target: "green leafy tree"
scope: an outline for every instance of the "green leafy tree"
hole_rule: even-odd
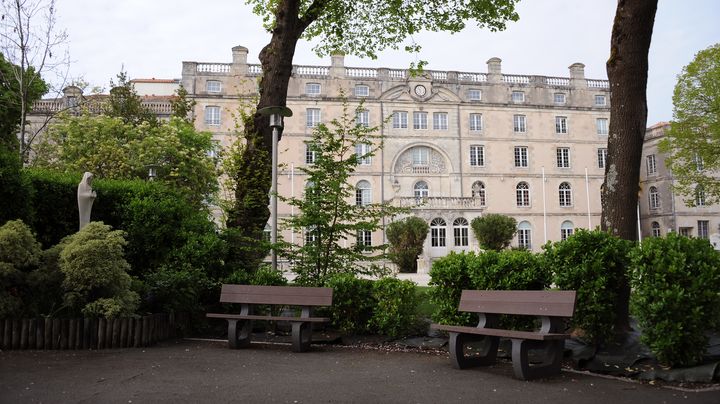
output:
[[[669,154],[666,163],[672,171],[675,179],[674,188],[687,197],[686,203],[694,207],[699,192],[703,192],[706,203],[717,203],[720,199],[720,180],[716,174],[720,168],[720,85],[720,44],[716,44],[697,53],[693,61],[685,67],[679,77],[673,94],[674,117],[670,130],[661,144],[661,151]]]
[[[473,219],[471,225],[474,234],[479,243],[481,248],[488,250],[493,250],[498,251],[507,248],[512,240],[517,231],[517,221],[511,217],[498,214],[488,214]]]
[[[153,126],[158,126],[158,121],[155,115],[147,107],[142,104],[142,98],[138,96],[133,84],[128,80],[126,72],[122,71],[117,75],[118,82],[116,83],[111,80],[110,85],[110,94],[106,102],[103,103],[103,114],[110,117],[119,117],[123,122],[134,126],[138,126],[144,123]]]
[[[196,104],[196,101],[188,98],[188,92],[181,84],[177,91],[176,89],[175,96],[171,100],[172,116],[182,119],[189,123],[193,123],[192,122],[191,114]]]
[[[38,266],[41,252],[40,244],[36,240],[29,227],[19,220],[9,221],[0,228],[0,286],[0,318],[3,318],[28,314],[26,308],[31,302],[22,299],[28,295],[27,280],[28,274]]]
[[[21,97],[21,90],[17,81],[16,77],[20,68],[6,60],[2,53],[0,53],[0,148],[7,150],[11,150],[17,153],[19,149],[18,136],[19,129],[21,122],[23,110],[29,110],[33,103],[42,97],[48,91],[48,86],[40,77],[36,75],[34,70],[31,66],[25,75],[31,76],[33,79],[25,97]]]
[[[386,235],[390,243],[389,254],[389,259],[398,266],[400,272],[411,273],[417,272],[417,259],[423,250],[423,246],[429,230],[429,227],[426,221],[418,217],[413,216],[389,224],[386,230]]]

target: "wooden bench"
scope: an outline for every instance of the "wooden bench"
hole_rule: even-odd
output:
[[[560,373],[564,342],[570,335],[564,332],[563,318],[572,317],[574,311],[576,291],[488,291],[462,290],[458,311],[479,313],[480,319],[478,325],[473,327],[432,324],[432,328],[449,332],[450,336],[449,345],[450,356],[456,368],[462,369],[474,366],[489,365],[495,363],[500,338],[509,338],[512,342],[512,359],[515,378],[526,380],[554,375]],[[539,331],[517,331],[498,328],[499,314],[538,316],[542,322]],[[465,351],[466,343],[484,340],[484,345],[477,356],[466,356]],[[528,356],[529,350],[542,350],[542,363],[532,365]]]
[[[222,284],[220,303],[235,303],[241,305],[240,314],[207,313],[206,316],[210,318],[222,318],[228,320],[228,346],[232,349],[245,348],[250,345],[253,321],[257,320],[272,321],[286,321],[292,323],[292,351],[301,352],[308,350],[310,346],[312,333],[312,323],[330,322],[329,318],[312,316],[313,307],[332,305],[333,288],[270,286],[259,286]],[[253,310],[256,305],[268,305],[299,306],[301,310],[300,316],[293,317],[266,315],[256,315]]]

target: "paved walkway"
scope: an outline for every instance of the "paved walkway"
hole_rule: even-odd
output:
[[[227,349],[223,342],[177,341],[150,348],[94,351],[0,351],[0,402],[5,403],[291,403],[445,403],[465,402],[486,403],[720,403],[720,391],[686,392],[636,383],[566,372],[555,378],[530,382],[513,380],[511,367],[507,362],[488,368],[476,368],[462,371],[452,368],[446,355],[368,350],[323,346],[315,347],[314,351],[301,354],[292,353],[287,345],[253,344],[251,349],[235,351]]]

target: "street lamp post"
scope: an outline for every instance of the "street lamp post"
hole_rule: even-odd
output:
[[[272,129],[272,165],[271,200],[271,245],[272,243],[271,255],[272,269],[277,271],[277,252],[276,250],[278,221],[277,220],[277,186],[278,164],[278,145],[280,134],[283,128],[283,117],[288,117],[292,116],[292,112],[289,108],[281,106],[272,106],[259,109],[258,113],[264,116],[268,116],[270,121],[269,125]]]

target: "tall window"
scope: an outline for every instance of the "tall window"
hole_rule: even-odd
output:
[[[649,203],[649,208],[652,209],[659,209],[660,205],[659,193],[657,188],[653,186],[652,185],[649,189],[649,195],[648,193]]]
[[[646,156],[647,172],[648,175],[651,175],[657,173],[656,160],[654,153],[650,155]]]
[[[608,119],[606,118],[599,118],[597,119],[596,120],[596,130],[598,135],[608,135]]]
[[[357,183],[356,188],[355,194],[356,198],[356,206],[365,206],[370,205],[372,201],[371,184],[366,180],[362,180]]]
[[[570,149],[567,147],[556,147],[556,152],[557,168],[570,168],[570,155],[569,157]]]
[[[480,145],[471,145],[470,148],[470,166],[480,167],[484,166],[484,146]]]
[[[554,103],[558,105],[564,105],[566,102],[566,95],[563,93],[555,93],[554,96]]]
[[[315,226],[305,227],[304,237],[305,239],[304,241],[306,245],[311,244],[312,244],[318,241],[319,237],[318,236],[318,232]]]
[[[318,83],[306,83],[305,90],[306,95],[311,96],[319,96],[321,92],[321,85]]]
[[[481,90],[477,89],[470,89],[468,92],[468,97],[470,101],[480,101],[481,99],[482,94]]]
[[[653,221],[651,225],[652,236],[655,237],[660,237],[661,235],[661,230],[659,222]]]
[[[369,111],[367,110],[360,110],[356,112],[356,121],[357,125],[365,127],[369,127]]]
[[[434,112],[433,115],[433,129],[436,130],[447,130],[448,128],[448,114],[445,112]]]
[[[514,157],[515,167],[521,167],[525,168],[528,167],[528,151],[526,146],[515,146],[514,151]]]
[[[221,91],[221,82],[216,80],[210,80],[206,82],[206,91],[209,93],[220,93]]]
[[[206,106],[205,109],[205,123],[208,125],[220,125],[220,106]]]
[[[607,148],[598,148],[597,150],[597,154],[598,168],[603,169],[606,167],[607,157]]]
[[[369,86],[365,85],[357,85],[355,86],[355,90],[354,92],[356,97],[368,97],[369,95]]]
[[[516,187],[516,203],[518,207],[530,207],[530,202],[529,185],[525,182],[519,182]]]
[[[555,126],[556,134],[567,134],[568,132],[567,117],[563,116],[556,116],[555,119]]]
[[[420,199],[427,198],[429,195],[429,188],[426,182],[424,181],[418,181],[414,186],[414,196],[416,199]]]
[[[606,99],[605,95],[595,95],[594,99],[595,101],[595,106],[606,106]]]
[[[372,156],[369,155],[372,151],[371,144],[365,143],[360,143],[356,145],[356,154],[359,165],[370,165],[372,162]]]
[[[427,147],[414,147],[412,150],[412,160],[413,166],[428,166],[430,157],[430,149]]]
[[[511,99],[513,103],[523,103],[525,100],[524,92],[520,91],[512,91],[511,95]]]
[[[431,235],[431,247],[446,247],[446,222],[441,218],[436,218],[431,221],[430,225]]]
[[[709,221],[707,220],[698,220],[697,225],[698,223],[698,238],[707,239],[709,238]]]
[[[305,161],[306,164],[314,164],[316,160],[316,146],[311,143],[306,143],[305,146],[306,146]]]
[[[478,113],[471,113],[469,116],[469,122],[470,130],[473,131],[481,131],[482,129],[482,114]]]
[[[454,246],[457,246],[461,247],[469,245],[469,228],[468,221],[464,218],[456,218],[453,223]]]
[[[513,122],[514,132],[517,133],[522,133],[526,132],[526,116],[524,115],[514,115],[513,118]]]
[[[704,168],[704,162],[702,156],[698,155],[700,154],[695,154],[694,161],[695,159],[696,169],[699,172],[703,170]]]
[[[321,116],[321,112],[319,108],[307,108],[306,111],[306,126],[310,128],[316,127],[320,124]]]
[[[393,114],[393,128],[398,129],[404,129],[408,128],[408,112],[406,111],[394,111]]]
[[[523,221],[518,224],[517,236],[518,236],[518,248],[528,249],[528,250],[532,248],[531,241],[531,226],[529,222]]]
[[[564,241],[574,233],[574,226],[572,222],[570,221],[564,221],[561,225],[561,240]]]
[[[372,245],[372,235],[371,231],[367,230],[358,230],[356,234],[357,243],[355,244],[359,247],[371,247]]]
[[[695,206],[700,207],[701,207],[705,206],[706,202],[705,194],[704,189],[701,185],[697,185],[695,189]]]
[[[473,198],[478,198],[481,206],[486,206],[486,191],[484,183],[480,181],[477,181],[472,184],[471,194]]]
[[[414,111],[413,114],[413,128],[416,129],[427,129],[428,127],[428,121],[427,123],[428,116],[427,112],[419,111]]]
[[[559,194],[559,203],[561,207],[568,207],[572,206],[572,190],[570,184],[566,182],[562,182],[558,188]]]

